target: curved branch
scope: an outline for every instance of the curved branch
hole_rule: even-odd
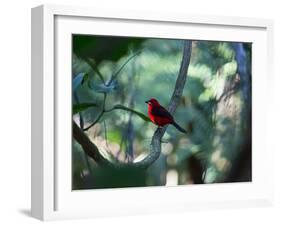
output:
[[[152,146],[151,151],[147,157],[140,162],[124,163],[116,162],[118,163],[112,163],[101,155],[96,145],[92,143],[86,134],[79,128],[75,122],[73,122],[73,135],[75,139],[82,147],[85,152],[91,157],[101,166],[105,166],[117,168],[132,167],[136,168],[145,169],[149,167],[153,163],[157,160],[161,152],[161,140],[165,132],[167,127],[159,128],[155,131],[152,139],[151,146]],[[191,55],[191,47],[192,41],[184,41],[184,46],[183,55],[179,72],[172,97],[168,106],[168,111],[173,115],[180,101],[186,81],[187,73]]]
[[[89,157],[85,151],[84,154],[84,155],[87,167],[90,174],[93,175],[93,174],[90,163],[89,158]],[[83,131],[84,125],[84,120],[82,112],[79,112],[79,121],[80,127]],[[77,104],[79,104],[80,103],[79,98],[77,91],[74,91],[74,98]]]
[[[104,93],[103,101],[102,110],[97,117],[96,120],[87,127],[82,130],[86,131],[88,130],[97,123],[101,118],[105,112],[105,104],[107,95],[108,94]]]
[[[147,116],[140,112],[130,108],[122,105],[121,104],[117,104],[111,108],[107,110],[104,110],[105,113],[112,112],[110,111],[117,110],[123,110],[128,111],[135,114],[145,121],[147,122],[151,122],[151,121]]]
[[[185,40],[184,42],[184,46],[183,55],[179,72],[177,80],[175,86],[174,91],[169,103],[168,107],[168,111],[173,115],[180,101],[186,81],[187,73],[191,55],[192,42],[190,41]],[[157,160],[160,155],[161,151],[161,140],[166,130],[167,126],[160,128],[156,130],[153,136],[151,143],[152,148],[150,153],[142,162],[143,165],[148,166],[150,165]]]
[[[126,65],[128,62],[141,53],[141,51],[139,51],[137,52],[126,60],[124,64],[123,62],[123,65],[116,71],[118,72],[115,72],[110,80],[107,85],[109,85],[116,79],[118,75]]]
[[[97,146],[93,143],[92,143],[88,137],[77,124],[73,121],[73,136],[76,141],[80,144],[87,155],[89,156],[99,164],[99,165],[104,166],[112,166],[113,164],[103,157],[99,151]]]
[[[99,70],[97,65],[96,64],[94,60],[90,59],[88,59],[86,58],[85,60],[87,64],[91,67],[94,72],[96,72],[100,79],[103,83],[104,84],[105,84],[105,80],[104,77]]]

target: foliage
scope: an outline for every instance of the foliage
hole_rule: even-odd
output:
[[[163,139],[161,157],[145,172],[138,172],[134,175],[121,172],[115,174],[115,179],[110,182],[103,179],[113,173],[109,170],[102,172],[91,159],[91,167],[96,172],[93,176],[82,157],[83,151],[79,145],[74,141],[75,164],[73,170],[73,189],[130,186],[164,185],[170,181],[169,175],[173,174],[178,184],[186,184],[199,182],[206,183],[244,181],[251,181],[251,135],[250,112],[245,112],[244,108],[250,108],[251,104],[248,99],[244,98],[243,92],[251,94],[250,83],[244,82],[238,69],[237,51],[231,42],[193,41],[191,62],[188,70],[187,81],[180,104],[175,114],[176,121],[188,131],[187,135],[181,134],[170,125]],[[151,97],[157,98],[163,106],[167,106],[171,96],[178,72],[182,53],[182,40],[131,38],[73,35],[73,90],[79,95],[80,103],[73,102],[73,117],[78,123],[80,112],[87,126],[93,124],[87,132],[91,140],[98,146],[101,153],[111,160],[124,162],[139,161],[144,158],[149,149],[151,138],[156,126],[151,123],[146,115],[147,107],[144,102]],[[250,78],[251,44],[241,43],[246,59],[241,60],[246,63]],[[130,159],[130,150],[134,153],[134,159]],[[202,172],[201,179],[194,172]],[[136,175],[139,175],[139,181],[135,181]]]
[[[87,109],[91,107],[95,107],[98,106],[94,103],[80,103],[82,104],[77,104],[73,105],[73,114],[76,114]]]

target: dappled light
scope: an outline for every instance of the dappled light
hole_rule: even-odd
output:
[[[73,81],[73,122],[79,127],[74,130],[72,157],[72,189],[84,189],[149,186],[169,186],[194,184],[251,181],[251,44],[217,41],[177,40],[73,35],[72,77]],[[177,125],[170,124],[158,129],[162,136],[157,136],[157,125],[151,121],[146,101],[155,98],[162,106],[170,112]],[[186,80],[182,90],[177,86],[180,76],[180,68],[187,66]],[[154,155],[156,149],[154,139],[160,139],[160,155]],[[177,98],[171,98],[176,89]],[[169,111],[174,104],[174,112]]]

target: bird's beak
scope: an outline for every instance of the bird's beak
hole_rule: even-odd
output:
[[[144,102],[148,104],[150,102],[148,101],[150,100]]]

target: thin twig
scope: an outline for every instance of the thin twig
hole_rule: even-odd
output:
[[[92,142],[90,140],[88,137],[77,124],[73,121],[73,136],[76,141],[81,145],[83,149],[86,153],[89,156],[97,163],[101,166],[105,166],[112,167],[115,165],[112,163],[102,156],[102,155],[99,151],[97,146]]]
[[[156,130],[153,136],[151,144],[152,148],[150,153],[146,158],[139,162],[125,163],[112,163],[101,155],[96,145],[92,143],[84,132],[77,126],[75,122],[73,122],[73,133],[74,137],[82,147],[86,153],[96,161],[99,165],[104,166],[117,168],[130,167],[144,169],[148,168],[149,166],[157,160],[161,152],[161,140],[166,130],[166,127],[160,128]],[[188,67],[189,65],[191,54],[191,41],[184,41],[184,47],[182,60],[179,72],[174,91],[169,104],[168,108],[169,112],[173,115],[180,101],[182,95],[186,80]]]
[[[117,73],[116,71],[110,80],[108,84],[109,85],[115,80],[117,76],[126,65],[129,61],[141,53],[141,51],[140,51],[136,53],[129,58],[128,58],[126,62],[125,60],[125,63],[121,66],[119,70],[117,70]]]
[[[131,162],[133,161],[134,157],[134,147],[133,143],[135,135],[133,120],[133,114],[134,113],[130,112],[129,117],[127,124],[127,132],[126,130],[127,136],[128,146],[126,150],[126,154],[128,154],[128,161]],[[132,86],[128,89],[130,90],[129,93],[130,93],[128,107],[130,108],[134,108],[134,102],[137,91],[137,86]],[[131,84],[135,83],[136,77],[136,64],[135,60],[134,60],[131,65],[131,74],[129,77],[129,81],[128,79],[129,84]]]
[[[100,79],[103,83],[105,86],[105,81],[104,77],[100,71],[99,70],[96,64],[93,60],[89,59],[85,59],[85,60],[87,63],[92,69],[94,71],[97,73]]]
[[[87,127],[82,130],[86,131],[88,130],[97,123],[101,118],[105,112],[105,104],[107,95],[105,92],[104,94],[102,108],[102,109],[95,121],[92,123]]]

